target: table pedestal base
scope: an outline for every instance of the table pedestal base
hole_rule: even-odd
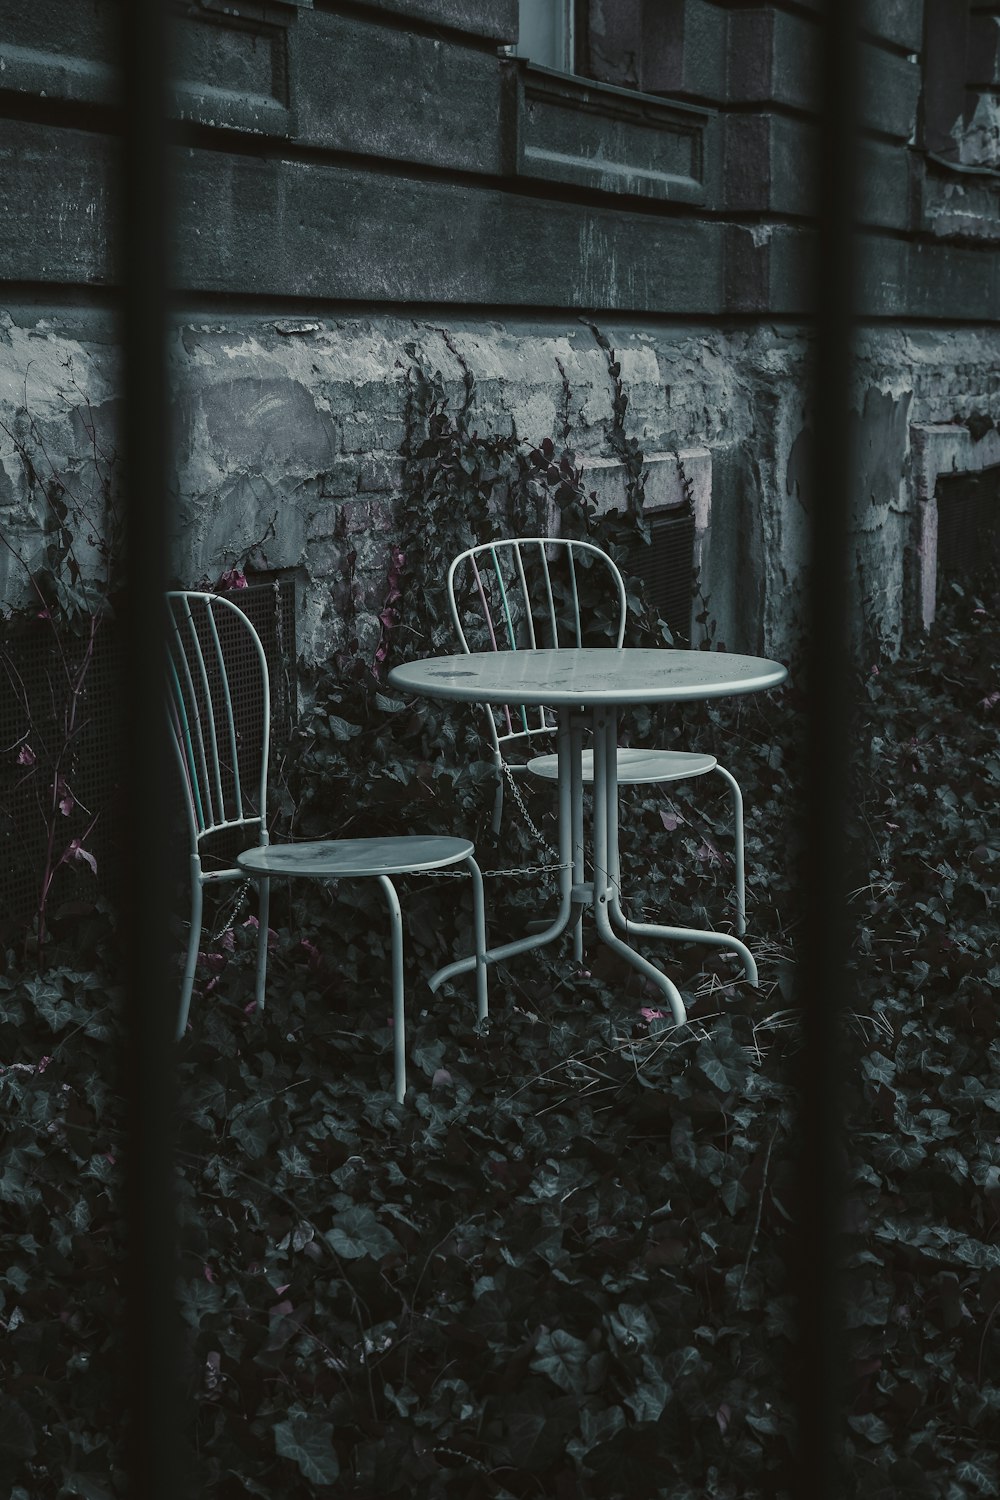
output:
[[[677,1025],[686,1022],[685,1004],[674,982],[625,940],[634,937],[700,944],[725,949],[738,955],[750,984],[757,985],[758,976],[755,961],[747,946],[736,937],[716,932],[633,921],[626,916],[620,903],[619,816],[617,765],[617,714],[613,707],[600,706],[588,712],[560,710],[558,731],[560,907],[553,921],[538,932],[486,951],[486,963],[494,963],[546,945],[558,939],[572,923],[575,959],[583,960],[582,922],[585,908],[592,909],[598,939],[639,971],[661,992]],[[592,835],[592,880],[585,879],[581,753],[583,727],[589,723],[593,728],[594,764]],[[430,990],[476,967],[475,955],[444,966],[430,978]]]

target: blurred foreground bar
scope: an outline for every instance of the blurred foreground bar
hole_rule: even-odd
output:
[[[167,23],[165,0],[132,0],[122,8],[123,122],[118,234],[122,265],[125,420],[126,588],[121,696],[128,846],[122,925],[126,998],[125,1085],[129,1106],[128,1195],[128,1463],[131,1495],[138,1500],[179,1500],[185,1494],[178,1461],[177,1341],[174,1309],[175,1227],[172,1150],[174,1041],[167,926],[169,903],[165,880],[167,764],[162,706],[162,597],[167,578],[167,527],[168,419],[166,361],[167,250],[170,220],[166,167]]]
[[[799,975],[806,1038],[800,1078],[801,1143],[798,1206],[799,1371],[799,1460],[796,1493],[800,1500],[829,1500],[844,1493],[842,1442],[846,1415],[840,1284],[842,1257],[842,1156],[841,1063],[846,974],[846,807],[852,670],[847,585],[848,529],[854,465],[849,440],[856,295],[855,207],[860,166],[857,120],[859,87],[858,0],[826,0],[822,119],[816,166],[819,208],[814,272],[815,348],[812,406],[814,436],[807,650],[806,802],[803,831],[806,869]]]

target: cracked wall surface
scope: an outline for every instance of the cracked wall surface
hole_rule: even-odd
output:
[[[299,643],[306,659],[321,659],[343,644],[348,614],[355,610],[361,650],[376,640],[403,472],[400,450],[406,431],[407,374],[415,355],[460,398],[466,369],[476,378],[472,426],[515,434],[530,444],[563,434],[613,504],[620,468],[610,445],[612,398],[607,355],[586,323],[517,319],[436,322],[379,316],[350,318],[180,318],[171,339],[175,465],[173,475],[175,572],[186,586],[214,580],[231,565],[294,570],[300,583]],[[800,330],[775,327],[732,330],[605,321],[600,330],[617,352],[628,405],[626,428],[650,458],[650,492],[666,500],[679,489],[671,455],[686,452],[698,468],[700,584],[716,623],[716,640],[731,649],[789,656],[800,628],[810,484],[808,349]],[[1000,332],[891,330],[866,332],[859,343],[851,431],[859,476],[852,500],[852,568],[857,612],[893,643],[914,619],[912,581],[922,505],[911,471],[911,433],[917,425],[1000,421]],[[2,548],[0,590],[7,607],[27,599],[25,568],[37,564],[45,542],[45,515],[17,445],[38,449],[37,471],[73,486],[91,509],[99,503],[99,474],[114,464],[119,391],[117,350],[100,318],[12,307],[0,317],[0,527],[19,555]],[[82,535],[84,560],[99,561]]]

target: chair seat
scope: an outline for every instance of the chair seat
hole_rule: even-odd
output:
[[[300,876],[337,878],[386,876],[431,870],[463,860],[473,853],[474,845],[465,839],[417,835],[394,836],[279,844],[254,848],[238,855],[238,864],[246,873],[280,878]]]
[[[632,784],[664,782],[702,775],[715,769],[717,762],[714,757],[697,753],[625,748],[619,748],[617,759],[619,784]],[[525,767],[531,774],[543,779],[556,780],[558,776],[558,761],[555,753],[532,758]],[[582,778],[584,783],[592,783],[594,778],[594,757],[592,748],[582,751]]]

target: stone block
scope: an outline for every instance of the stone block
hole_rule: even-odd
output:
[[[0,121],[0,265],[6,278],[29,282],[108,285],[117,279],[113,247],[113,226],[117,208],[116,141],[98,134],[9,119]]]
[[[644,9],[641,67],[643,90],[694,100],[723,103],[726,99],[726,11],[708,0],[682,0],[668,6],[657,1]]]
[[[293,34],[294,103],[299,144],[467,171],[495,174],[501,170],[501,66],[498,58],[473,47],[363,19],[316,11],[303,13]]]
[[[27,6],[16,0],[0,0],[0,78],[4,91],[81,104],[107,103],[116,99],[119,91],[113,63],[118,51],[119,9],[113,0],[95,0],[84,6],[73,0],[48,0],[44,6]]]
[[[172,38],[175,51],[177,80],[174,89],[174,110],[180,119],[191,120],[211,128],[280,137],[292,135],[293,119],[289,106],[287,82],[289,74],[288,24],[294,13],[277,7],[251,4],[235,8],[207,5],[174,16]]]
[[[358,466],[354,457],[335,460],[325,468],[320,477],[320,495],[324,498],[341,499],[356,493],[358,482]]]
[[[499,192],[490,188],[406,178],[324,163],[311,165],[194,149],[184,156],[177,241],[180,285],[206,292],[340,299],[351,302],[425,302],[554,307],[705,314],[722,310],[722,225],[711,221],[633,213]],[[206,222],[200,205],[213,202],[216,212]]]
[[[727,60],[730,103],[776,103],[816,114],[821,104],[821,29],[813,19],[761,6],[730,13]],[[861,109],[863,125],[907,142],[913,134],[922,74],[917,63],[870,43],[861,44]]]
[[[705,532],[710,522],[712,484],[712,462],[709,450],[702,448],[680,450],[681,466],[675,453],[650,453],[644,455],[644,509],[649,511],[683,505],[687,498],[681,465],[690,487],[690,497],[694,508],[696,533]],[[599,512],[603,513],[614,508],[624,511],[627,499],[625,467],[618,458],[582,459],[583,483],[588,493],[594,492]]]
[[[922,20],[922,5],[910,0],[861,0],[861,19],[863,28],[871,35],[892,44],[909,53],[919,53],[923,45]]]
[[[518,0],[367,0],[370,7],[394,16],[427,24],[437,29],[447,28],[470,35],[485,37],[498,43],[508,45],[516,43],[518,32]]]
[[[383,492],[399,493],[402,487],[404,468],[402,459],[393,454],[376,453],[362,459],[358,473],[357,487],[360,493]]]
[[[860,92],[862,124],[900,141],[909,142],[915,135],[922,76],[918,59],[901,57],[876,46],[866,45],[861,48],[861,69]]]
[[[816,163],[820,142],[817,127],[807,120],[770,112],[728,115],[725,122],[725,199],[727,208],[743,212],[770,212],[782,215],[807,216],[816,213],[818,177]],[[861,182],[859,215],[861,223],[902,229],[909,226],[909,166],[906,153],[885,142],[865,138],[861,144]]]

